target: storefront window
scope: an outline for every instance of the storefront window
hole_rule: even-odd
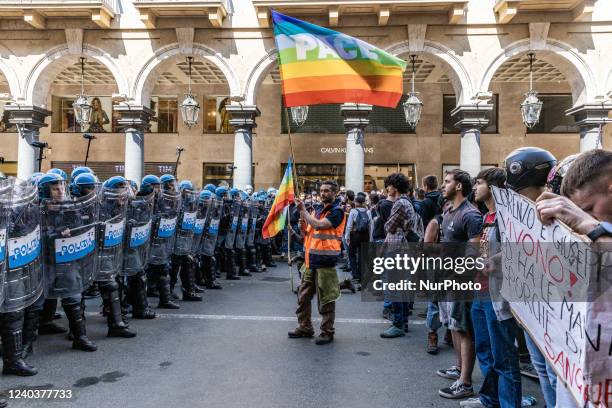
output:
[[[300,127],[292,122],[290,109],[286,116],[284,111],[285,107],[283,103],[281,114],[282,132],[287,133],[286,117],[288,114],[291,125],[291,133],[312,133],[335,134],[342,134],[346,131],[343,123],[343,119],[341,113],[340,104],[335,104],[315,105],[309,106],[308,116],[306,122]],[[395,109],[374,106],[368,117],[369,123],[366,129],[366,133],[400,133],[405,134],[414,132],[407,124],[405,118],[402,103],[406,100],[407,96],[403,95],[401,100]]]
[[[4,110],[4,106],[9,104],[11,102],[3,102],[5,103],[0,103],[0,132],[5,133],[9,133],[9,132],[13,133],[18,131],[17,130],[16,125],[10,124],[9,121],[9,112]]]
[[[335,180],[339,186],[345,185],[345,164],[297,164],[295,168],[296,170],[300,191],[310,192],[318,189],[318,185],[323,181],[329,179]],[[364,186],[363,191],[367,192],[384,189],[384,179],[389,175],[398,171],[407,176],[413,185],[415,181],[415,169],[413,164],[366,164],[364,170]],[[281,178],[284,173],[287,164],[283,162],[281,172]]]
[[[219,183],[224,182],[231,186],[233,177],[233,163],[203,163],[203,185],[210,184],[219,185]],[[253,164],[252,169],[252,174],[254,179],[255,170],[255,166]]]
[[[459,134],[461,130],[453,125],[457,122],[457,118],[451,116],[451,112],[456,108],[456,99],[455,95],[444,94],[443,97],[443,134]],[[499,105],[498,100],[498,94],[494,94],[491,102],[493,105],[493,109],[489,115],[489,122],[486,128],[482,129],[481,133],[490,134],[494,134],[499,133],[498,124],[498,109]]]
[[[70,97],[52,96],[52,132],[82,132],[97,133],[114,132],[113,127],[115,119],[113,116],[113,123],[111,123],[113,101],[110,96],[94,96],[87,98],[92,107],[91,119],[89,124],[83,130],[76,122],[72,105],[75,99],[74,95]]]
[[[229,97],[223,96],[206,97],[205,104],[205,113],[206,123],[204,127],[204,133],[234,133],[233,127],[229,124],[230,116],[226,110],[225,106],[230,103]]]
[[[156,122],[152,122],[150,126],[150,132],[155,133],[177,133],[178,113],[178,105],[177,98],[167,97],[152,97],[151,104],[151,109],[155,112]]]
[[[91,168],[98,177],[101,182],[113,176],[124,175],[125,167],[124,162],[94,162],[88,161],[87,166]],[[146,174],[153,174],[159,176],[163,174],[174,174],[175,162],[146,162],[144,172]],[[57,161],[52,161],[51,167],[59,168],[70,174],[74,168],[83,165],[83,162]],[[140,180],[134,180],[139,183],[140,183]]]
[[[532,129],[527,129],[527,133],[576,133],[579,131],[572,115],[566,115],[565,111],[572,107],[572,94],[541,94],[537,96],[543,103],[542,109],[538,123]]]

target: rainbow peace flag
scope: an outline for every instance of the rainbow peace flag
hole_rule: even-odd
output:
[[[406,62],[356,38],[288,16],[279,13],[273,10],[272,15],[275,39],[277,47],[284,100],[287,107],[306,105],[353,102],[395,108],[399,101],[403,92],[403,73],[406,68]]]
[[[290,204],[294,202],[294,187],[292,167],[292,160],[289,159],[286,170],[274,201],[262,229],[262,234],[264,238],[269,238],[274,236],[279,232],[284,229],[286,221],[286,207]]]

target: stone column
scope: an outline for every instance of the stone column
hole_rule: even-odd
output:
[[[261,115],[257,106],[249,105],[232,104],[225,107],[230,116],[229,124],[234,127],[234,156],[233,187],[240,189],[244,189],[247,185],[253,186],[252,164],[253,162],[252,137],[252,132],[256,125],[255,118]]]
[[[144,134],[148,127],[150,121],[155,112],[145,106],[124,104],[114,105],[114,110],[120,113],[121,116],[117,123],[125,132],[125,160],[124,175],[126,179],[133,180],[139,185],[144,175],[144,164],[145,160],[144,155]]]
[[[5,106],[5,110],[9,112],[9,122],[17,126],[19,138],[18,149],[17,177],[24,180],[29,178],[33,173],[38,171],[38,167],[39,147],[34,146],[39,140],[39,128],[48,126],[44,122],[46,116],[50,116],[52,112],[37,106],[12,104]]]
[[[471,105],[458,105],[450,114],[457,119],[455,126],[461,130],[460,161],[460,169],[467,171],[473,178],[477,175],[481,168],[481,154],[480,143],[481,129],[487,125],[489,120],[489,113],[493,108],[492,104],[482,103]]]
[[[603,102],[599,103],[591,103],[578,106],[565,111],[567,115],[573,115],[575,119],[576,124],[579,128],[580,132],[580,152],[584,152],[589,150],[602,148],[603,127],[612,120],[608,118],[608,113],[612,108],[612,102]]]
[[[345,185],[347,190],[352,190],[356,193],[362,191],[364,187],[365,143],[365,129],[369,123],[368,115],[372,110],[372,105],[349,103],[341,104],[341,113],[347,136],[346,141]]]

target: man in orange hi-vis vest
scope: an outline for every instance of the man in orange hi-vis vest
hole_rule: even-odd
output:
[[[314,334],[311,318],[311,302],[316,293],[318,304],[318,310],[322,320],[320,328],[321,332],[316,341],[316,345],[324,345],[333,341],[334,334],[335,302],[340,296],[339,282],[335,266],[341,251],[342,238],[346,221],[344,212],[336,195],[338,187],[337,182],[329,180],[322,183],[319,191],[322,203],[312,214],[307,211],[302,201],[295,200],[300,213],[300,219],[301,225],[305,232],[304,246],[305,250],[305,262],[301,269],[301,281],[298,293],[298,306],[296,312],[298,320],[298,328],[288,333],[290,338],[312,338]]]

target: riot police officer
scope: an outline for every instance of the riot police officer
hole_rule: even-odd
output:
[[[190,180],[182,180],[179,185],[179,189],[181,196],[181,208],[178,219],[176,237],[173,252],[171,258],[172,275],[173,279],[180,274],[182,290],[182,301],[202,301],[202,297],[196,293],[203,291],[196,286],[196,272],[195,261],[191,254],[195,224],[197,217],[197,210],[198,204],[193,185]],[[171,283],[171,290],[173,292],[175,281]]]
[[[215,186],[208,184],[200,195],[201,200],[210,200],[206,213],[200,247],[199,249],[201,273],[206,289],[223,289],[220,285],[216,283],[215,268],[216,260],[221,258],[215,256],[217,252],[217,244],[220,220],[223,212],[223,198],[210,191],[216,190]]]
[[[135,337],[136,333],[130,330],[122,316],[119,289],[117,277],[122,267],[123,259],[123,249],[126,215],[129,193],[127,180],[120,176],[115,176],[107,180],[103,185],[100,191],[100,211],[99,216],[100,230],[99,268],[95,280],[101,293],[103,304],[103,313],[107,318],[108,329],[107,336],[128,338]],[[78,176],[75,180],[79,192],[83,192],[85,185],[84,181],[96,181],[90,174],[85,173]],[[95,183],[88,186],[95,189]]]
[[[122,275],[127,278],[127,302],[132,306],[132,317],[138,319],[152,319],[156,317],[155,313],[149,306],[147,296],[148,287],[158,285],[156,281],[147,281],[145,270],[148,260],[154,200],[160,189],[161,182],[156,175],[146,175],[141,182],[140,191],[130,200],[126,218],[127,222],[126,239],[124,247],[124,258]]]
[[[247,269],[247,259],[246,242],[250,217],[250,208],[248,198],[248,196],[245,192],[241,191],[236,196],[240,206],[240,214],[238,220],[234,246],[235,250],[235,257],[238,268],[238,276],[251,276]]]
[[[161,191],[155,196],[155,204],[153,224],[153,228],[151,236],[150,255],[148,263],[148,274],[157,284],[159,295],[159,308],[178,309],[181,307],[172,301],[171,286],[170,287],[171,278],[170,257],[173,249],[180,198],[179,194],[176,190],[176,181],[173,175],[165,174],[160,177],[161,187]]]
[[[0,184],[0,275],[2,286],[0,290],[0,332],[3,348],[2,352],[3,368],[2,373],[23,376],[31,376],[37,374],[37,369],[24,361],[23,342],[26,329],[24,322],[24,310],[42,296],[43,285],[40,234],[40,219],[36,186],[30,183],[18,180],[13,189],[12,180],[2,180]],[[37,319],[29,322],[35,324],[27,329],[30,341],[34,340]],[[29,282],[28,286],[22,285],[23,280]],[[56,174],[50,177],[60,179]]]

